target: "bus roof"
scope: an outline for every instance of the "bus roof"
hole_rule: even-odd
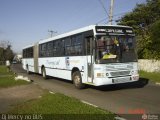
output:
[[[29,48],[35,46],[33,44],[31,45],[29,45],[23,48],[24,49]]]
[[[65,33],[52,37],[41,41],[38,43],[40,44],[54,40],[67,37],[68,36],[69,36],[80,33],[87,31],[92,30],[94,29],[95,25],[91,25],[86,27],[85,27],[75,30]]]
[[[39,42],[39,44],[45,43],[50,41],[62,38],[66,38],[65,37],[73,35],[84,32],[91,30],[94,30],[96,26],[106,26],[110,27],[108,26],[115,27],[122,27],[127,28],[131,28],[133,27],[118,25],[89,25],[91,26],[87,26],[76,30],[73,30],[73,31],[61,34],[47,39],[45,39]]]
[[[121,27],[127,28],[131,28],[133,27],[118,25],[91,25],[89,26],[88,26],[75,30],[65,33],[59,35],[46,39],[39,41],[39,44],[41,44],[55,40],[62,38],[66,38],[65,37],[73,35],[84,32],[91,30],[95,30],[95,27],[98,26],[114,27],[119,27],[123,28]],[[28,47],[32,47],[35,45],[30,45],[25,47],[22,49],[30,48]]]

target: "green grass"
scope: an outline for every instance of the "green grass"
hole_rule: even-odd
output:
[[[0,66],[0,75],[7,75],[14,74],[11,72],[7,72],[7,67],[5,66]]]
[[[5,77],[1,77],[0,75],[0,88],[13,87],[11,86],[22,85],[29,83],[26,81],[21,80],[15,81],[14,76]]]
[[[140,77],[143,78],[145,78],[155,82],[160,82],[160,73],[156,72],[151,73],[151,72],[140,71],[139,74],[140,72]]]
[[[15,75],[11,72],[7,72],[7,68],[4,66],[0,66],[0,88],[12,87],[13,86],[27,84],[28,82],[27,81],[19,80],[17,81],[14,79]]]
[[[20,105],[18,105],[10,111],[9,112],[9,113],[14,114],[40,114],[45,118],[43,118],[44,120],[59,119],[67,119],[69,120],[74,119],[72,120],[79,119],[96,119],[94,120],[103,119],[110,120],[114,119],[114,117],[115,115],[107,111],[103,110],[99,108],[96,108],[92,106],[85,104],[78,100],[74,98],[68,97],[64,95],[58,93],[54,94],[46,93],[40,98],[35,100],[29,101]]]

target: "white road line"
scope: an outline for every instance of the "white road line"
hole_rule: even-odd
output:
[[[82,103],[87,104],[94,107],[99,107],[95,105],[90,103],[83,100],[81,100]]]
[[[48,92],[51,94],[56,94],[54,92],[50,91]]]
[[[127,120],[127,119],[117,116],[116,115],[115,120]]]

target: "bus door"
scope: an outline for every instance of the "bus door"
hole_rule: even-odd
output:
[[[39,53],[39,44],[37,42],[34,46],[34,69],[35,73],[39,73],[38,61]]]
[[[93,82],[93,43],[94,37],[93,36],[89,36],[85,38],[85,42],[86,42],[85,44],[86,50],[85,49],[86,54],[86,58],[87,68],[86,72],[87,70],[87,81],[89,82]]]

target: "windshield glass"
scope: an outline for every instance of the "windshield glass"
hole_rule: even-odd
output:
[[[137,56],[135,50],[135,37],[131,36],[121,35],[123,36],[114,35],[116,36],[97,36],[97,44],[96,59],[98,63],[102,63],[102,64],[107,63],[111,63],[128,62],[136,62],[137,60]]]

